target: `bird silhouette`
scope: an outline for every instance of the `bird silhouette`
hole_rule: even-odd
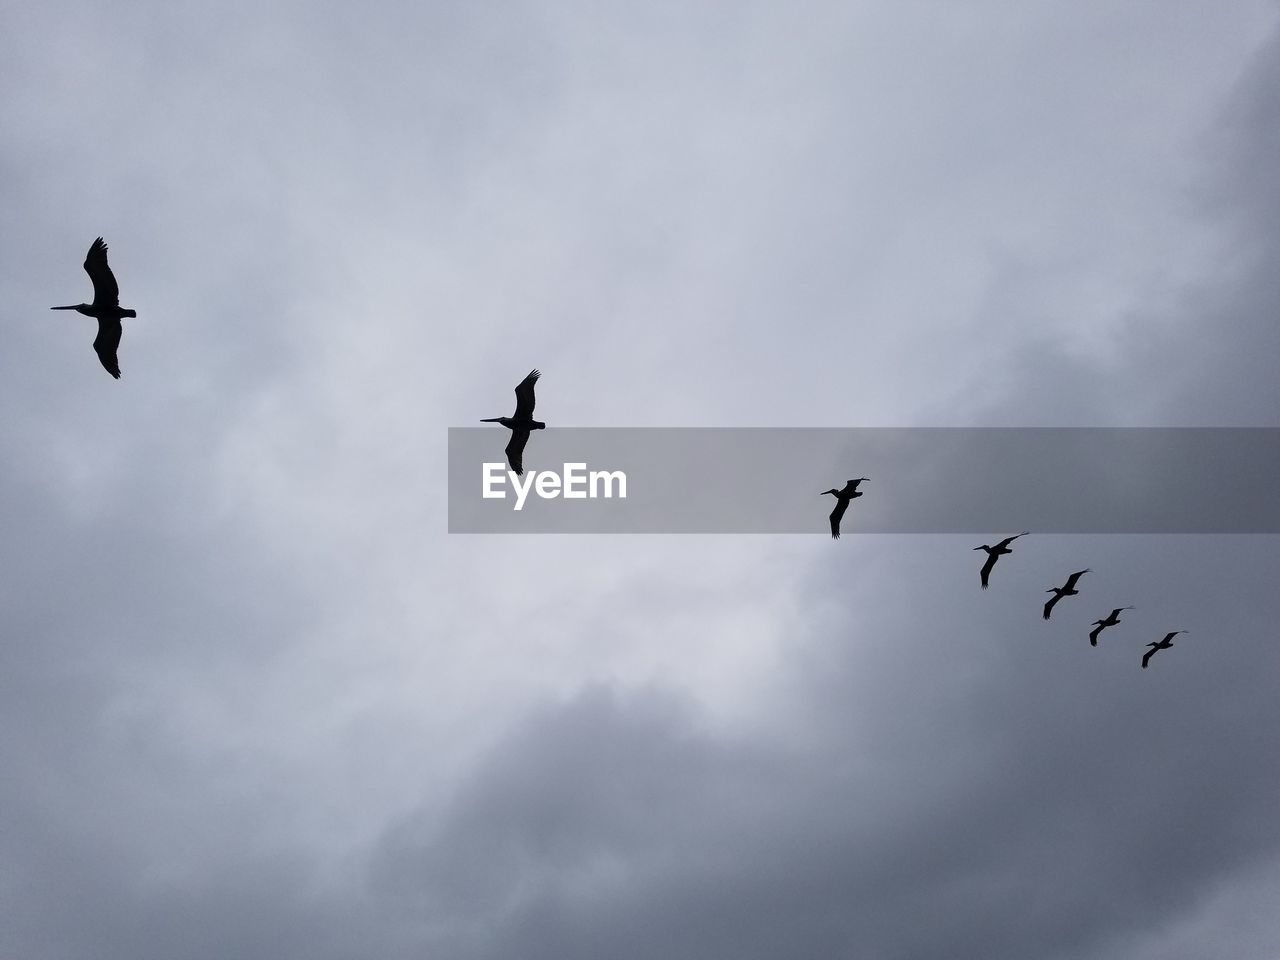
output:
[[[122,337],[121,318],[136,318],[135,310],[120,308],[118,284],[107,262],[107,246],[102,237],[98,237],[90,247],[83,265],[94,286],[94,298],[92,304],[83,303],[50,308],[56,310],[73,310],[98,320],[98,333],[93,343],[93,347],[105,369],[116,379],[122,377],[116,354]]]
[[[843,488],[839,490],[834,488],[824,491],[821,495],[832,495],[836,497],[837,502],[829,517],[832,539],[840,539],[840,526],[841,520],[851,500],[864,495],[856,489],[860,483],[871,479],[864,477],[862,478],[848,480]]]
[[[1009,546],[1012,542],[1022,536],[1027,535],[1030,531],[1024,531],[1016,535],[1006,538],[993,546],[985,544],[972,549],[976,550],[984,550],[987,554],[987,558],[980,572],[981,586],[984,590],[988,589],[988,582],[989,576],[1000,555],[1011,554],[1012,551]]]
[[[515,387],[516,401],[516,410],[512,417],[504,417],[484,419],[480,422],[496,422],[513,431],[505,450],[506,456],[512,470],[518,475],[523,475],[522,455],[532,430],[545,429],[546,423],[531,419],[535,405],[535,384],[541,375],[539,370],[534,369]]]
[[[1055,595],[1045,603],[1043,610],[1043,619],[1049,620],[1053,608],[1063,596],[1072,596],[1077,595],[1079,591],[1074,588],[1081,575],[1091,571],[1087,568],[1071,574],[1063,587],[1059,588],[1050,588],[1046,591]]]
[[[1104,628],[1116,625],[1121,621],[1118,615],[1121,611],[1126,610],[1134,609],[1131,605],[1126,607],[1116,608],[1104,619],[1094,621],[1095,629],[1089,633],[1090,644],[1096,647],[1098,642],[1098,637]]]
[[[1150,648],[1143,656],[1141,665],[1143,669],[1147,668],[1150,659],[1157,650],[1170,648],[1172,645],[1172,638],[1181,633],[1186,633],[1186,631],[1174,631],[1167,634],[1161,641],[1146,644]]]

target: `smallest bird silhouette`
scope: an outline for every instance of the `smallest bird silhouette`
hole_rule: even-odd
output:
[[[1120,622],[1119,613],[1125,610],[1135,609],[1131,605],[1119,608],[1115,608],[1105,619],[1101,619],[1093,622],[1096,628],[1089,633],[1089,638],[1091,646],[1097,646],[1098,642],[1098,637],[1105,628],[1116,625]]]
[[[1142,668],[1146,669],[1151,658],[1157,650],[1170,648],[1172,645],[1172,638],[1181,633],[1186,633],[1186,631],[1174,631],[1167,634],[1161,641],[1146,644],[1150,649],[1144,654],[1141,664]]]
[[[507,459],[512,470],[518,475],[523,475],[522,455],[532,430],[545,429],[546,423],[531,419],[535,405],[535,384],[541,375],[539,370],[534,369],[515,387],[516,409],[512,417],[504,417],[484,419],[480,422],[496,422],[512,431],[511,437],[505,449]]]
[[[848,480],[843,488],[839,490],[833,488],[825,491],[820,495],[835,495],[837,502],[829,517],[832,539],[840,539],[840,526],[841,520],[851,500],[864,495],[856,489],[861,482],[867,481],[871,478],[861,478]]]
[[[987,554],[987,558],[980,572],[981,586],[983,590],[988,589],[988,579],[1000,555],[1011,554],[1010,543],[1022,536],[1028,535],[1030,531],[1023,531],[1016,535],[1008,537],[993,546],[985,544],[972,549],[976,550],[984,550]]]
[[[105,369],[116,379],[122,377],[116,354],[122,337],[121,318],[136,318],[135,310],[120,307],[118,284],[107,262],[107,246],[102,237],[98,237],[91,245],[83,265],[91,280],[94,288],[94,298],[92,304],[83,303],[50,308],[56,310],[72,310],[97,319],[99,328],[93,347]]]
[[[1067,580],[1064,586],[1060,588],[1050,588],[1045,591],[1055,594],[1045,604],[1043,610],[1043,619],[1049,620],[1054,606],[1064,596],[1073,596],[1079,593],[1075,588],[1079,578],[1091,570],[1086,569],[1072,573]]]

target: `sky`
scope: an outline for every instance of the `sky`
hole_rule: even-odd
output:
[[[1029,535],[979,591],[973,536],[827,536],[824,506],[811,536],[448,535],[447,430],[508,412],[513,384],[538,366],[538,417],[558,427],[1276,426],[1280,403],[1280,8],[1271,0],[1142,3],[760,3],[257,4],[10,2],[0,32],[0,315],[0,763],[0,958],[263,958],[1034,958],[1274,960],[1280,953],[1280,874],[1277,537]],[[91,298],[83,254],[102,235],[128,308],[117,383],[92,354],[93,320],[47,307]],[[1044,624],[1044,590],[1084,566],[1094,570]],[[1134,605],[1091,649],[1089,620]],[[1142,671],[1144,644],[1186,630]]]

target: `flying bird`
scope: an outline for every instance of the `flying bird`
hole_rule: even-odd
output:
[[[511,468],[517,475],[523,475],[522,455],[532,430],[545,429],[546,423],[531,419],[535,405],[535,384],[541,375],[539,370],[534,369],[515,387],[516,409],[513,417],[485,418],[480,422],[496,422],[513,431],[505,450],[506,455]]]
[[[860,483],[871,479],[864,477],[862,478],[848,480],[843,488],[839,490],[833,488],[825,491],[820,495],[835,495],[837,502],[829,517],[832,539],[840,539],[840,522],[851,500],[864,495],[856,489]]]
[[[1187,631],[1175,631],[1167,634],[1161,641],[1146,644],[1150,649],[1145,653],[1142,659],[1142,668],[1146,670],[1150,659],[1157,650],[1170,648],[1172,645],[1172,638],[1177,635]]]
[[[122,335],[121,318],[136,318],[135,310],[120,308],[118,284],[107,262],[107,246],[102,237],[98,237],[90,247],[84,265],[94,287],[94,297],[92,305],[84,303],[50,308],[56,310],[75,310],[81,314],[98,319],[98,334],[92,345],[104,368],[116,379],[122,377],[116,354]]]
[[[1006,538],[993,546],[985,544],[972,549],[986,551],[988,556],[980,572],[982,590],[988,589],[988,578],[999,556],[1012,553],[1009,546],[1012,542],[1022,536],[1027,535],[1030,531],[1024,531],[1019,534]]]
[[[1116,608],[1104,619],[1094,621],[1095,629],[1089,633],[1089,637],[1091,645],[1096,647],[1099,635],[1105,628],[1116,625],[1120,622],[1119,613],[1124,610],[1134,609],[1131,605],[1126,607]]]
[[[1049,620],[1053,606],[1064,596],[1072,596],[1077,595],[1079,591],[1074,588],[1079,578],[1091,570],[1087,568],[1071,574],[1063,587],[1059,588],[1050,588],[1046,591],[1055,595],[1045,603],[1043,610],[1043,619]]]

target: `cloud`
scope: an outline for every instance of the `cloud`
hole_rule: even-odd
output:
[[[6,311],[0,493],[0,801],[4,955],[28,957],[655,956],[1184,956],[1264,954],[1280,933],[1249,906],[1275,878],[1274,552],[1269,538],[1024,538],[983,595],[968,539],[448,538],[442,504],[445,428],[503,410],[515,378],[539,364],[552,426],[1271,422],[1274,218],[1274,5],[1209,10],[965,9],[942,15],[876,7],[544,8],[207,8],[139,3],[124,11],[30,6],[0,41],[4,140],[0,296]],[[98,369],[82,317],[55,326],[48,305],[83,296],[82,251],[101,232],[138,321],[125,332],[119,385]],[[1037,616],[1045,587],[1086,564],[1099,572],[1045,624]],[[1087,621],[1130,601],[1140,609],[1089,649]],[[1142,644],[1172,628],[1190,632],[1141,671]],[[1246,56],[1262,50],[1216,127],[1211,125]],[[1203,129],[1220,132],[1221,152],[1183,149]]]

